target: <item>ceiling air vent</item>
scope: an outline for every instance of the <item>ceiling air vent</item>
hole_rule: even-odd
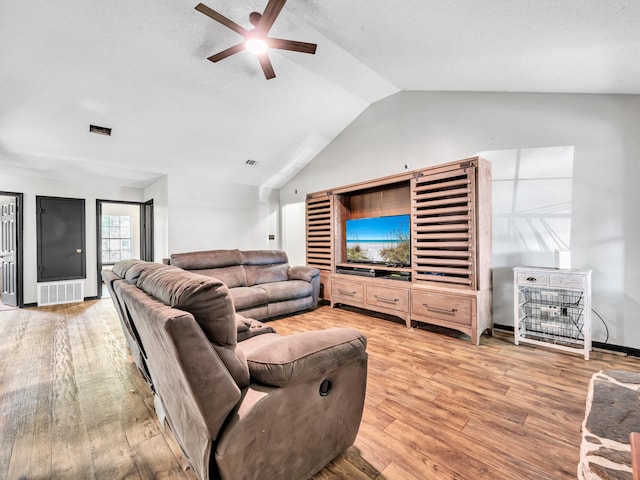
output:
[[[107,136],[111,136],[111,133],[112,129],[107,127],[103,127],[94,125],[90,125],[89,132]]]
[[[258,161],[249,159],[247,160],[246,160],[245,164],[250,166],[254,166],[258,163],[256,162]]]

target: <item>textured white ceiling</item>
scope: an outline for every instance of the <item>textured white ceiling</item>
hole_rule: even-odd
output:
[[[272,36],[318,43],[316,56],[274,50],[270,54],[277,78],[266,81],[255,57],[245,51],[213,65],[206,57],[241,41],[237,34],[194,10],[197,0],[85,0],[1,0],[0,7],[0,173],[79,179],[101,177],[121,185],[145,186],[162,174],[177,174],[279,188],[372,103],[400,90],[505,91],[510,92],[640,93],[640,2],[636,0],[456,0],[444,2],[433,0],[289,0],[271,31]],[[204,0],[207,5],[249,29],[248,13],[264,10],[267,0]],[[113,128],[112,138],[88,133],[89,123]],[[247,158],[259,162],[251,168],[245,165]]]

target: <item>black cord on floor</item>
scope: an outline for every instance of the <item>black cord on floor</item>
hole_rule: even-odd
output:
[[[606,344],[608,342],[609,336],[609,330],[604,320],[600,314],[592,308],[592,312],[595,313],[602,322],[605,328],[606,332],[606,337],[604,342],[602,343]]]

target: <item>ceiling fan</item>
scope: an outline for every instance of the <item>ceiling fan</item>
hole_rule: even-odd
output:
[[[247,30],[233,21],[200,2],[195,9],[234,31],[244,37],[244,41],[207,58],[213,62],[217,62],[246,49],[257,55],[265,77],[270,80],[276,76],[267,52],[269,48],[279,49],[311,54],[315,54],[317,45],[311,43],[268,37],[268,33],[287,0],[269,0],[263,13],[251,12],[249,16],[249,21],[255,28]]]

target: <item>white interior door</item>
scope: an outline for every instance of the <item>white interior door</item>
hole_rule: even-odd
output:
[[[2,291],[1,298],[3,303],[8,305],[17,306],[17,201],[15,197],[6,197],[2,196],[0,199],[0,223],[1,227],[0,240],[0,270],[2,273]]]

